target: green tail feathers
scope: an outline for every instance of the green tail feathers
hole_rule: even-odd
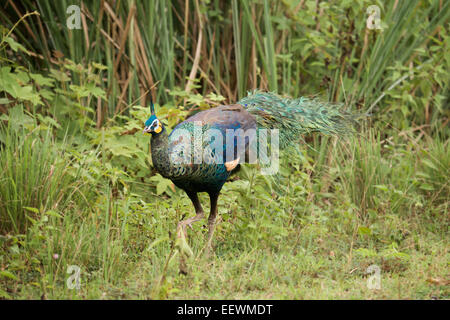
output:
[[[347,135],[354,132],[354,126],[361,115],[350,113],[339,109],[337,105],[303,97],[296,99],[283,98],[273,93],[255,91],[237,102],[245,107],[248,112],[254,115],[259,126],[268,129],[279,129],[281,147],[285,146],[295,141],[302,135],[314,132],[319,132],[332,135]]]

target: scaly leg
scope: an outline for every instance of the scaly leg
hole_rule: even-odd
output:
[[[203,209],[199,200],[198,197],[197,193],[187,193],[193,204],[196,212],[195,216],[179,222],[177,230],[178,230],[178,237],[181,237],[181,232],[184,232],[185,237],[186,235],[186,226],[188,226],[192,228],[191,224],[202,219],[203,219],[204,215]]]
[[[196,212],[195,216],[179,222],[177,229],[177,236],[178,238],[176,244],[180,252],[180,263],[179,268],[181,273],[186,275],[188,272],[188,270],[186,258],[193,255],[193,253],[187,242],[186,237],[187,237],[186,226],[190,226],[192,228],[191,224],[202,219],[204,217],[204,213],[199,200],[197,193],[188,193],[187,193],[193,204]]]
[[[210,197],[211,209],[210,214],[208,220],[208,229],[209,227],[208,233],[208,237],[206,251],[207,255],[209,252],[211,248],[212,250],[212,240],[215,229],[215,224],[217,213],[217,208],[219,193],[209,193]]]

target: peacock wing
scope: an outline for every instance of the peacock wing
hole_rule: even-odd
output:
[[[174,155],[177,161],[186,162],[193,162],[200,157],[207,162],[212,161],[225,163],[239,158],[238,148],[240,141],[243,141],[245,150],[248,150],[250,129],[256,130],[256,121],[253,115],[248,112],[239,104],[232,105],[220,106],[197,113],[175,127],[169,137],[169,152]],[[201,149],[198,141],[194,142],[195,138],[200,133],[200,129],[202,134]],[[234,135],[227,138],[227,135]],[[230,146],[230,141],[234,142]],[[219,150],[220,146],[221,152]]]

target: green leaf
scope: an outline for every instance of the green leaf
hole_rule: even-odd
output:
[[[364,248],[360,248],[356,250],[355,249],[355,254],[356,253],[360,256],[369,258],[371,257],[375,257],[377,256],[377,252],[375,250]]]
[[[104,65],[94,62],[93,61],[92,66],[95,68],[100,70],[104,70],[108,69],[108,67]]]
[[[160,195],[167,191],[168,188],[172,188],[173,186],[173,185],[171,181],[172,180],[166,179],[159,174],[157,174],[149,179],[151,180],[149,181],[153,181],[157,182],[156,186],[157,190],[157,195]]]
[[[10,272],[6,270],[2,271],[0,271],[0,276],[8,278],[15,280],[19,280],[18,279],[15,275]]]
[[[8,104],[12,102],[13,102],[13,101],[6,98],[0,98],[0,104]]]
[[[432,191],[435,190],[433,186],[432,185],[427,183],[424,183],[420,185],[420,189],[428,191]]]
[[[4,39],[3,40],[8,43],[12,50],[16,52],[20,50],[21,51],[27,54],[28,54],[28,52],[23,45],[20,44],[16,42],[13,38],[9,37],[8,37]]]
[[[223,95],[218,95],[214,93],[211,93],[207,95],[207,98],[211,99],[210,100],[219,102],[225,100],[225,97],[221,96]]]
[[[70,78],[65,72],[54,69],[51,69],[50,72],[51,74],[57,81],[62,82],[70,81]]]
[[[47,215],[48,215],[59,218],[63,218],[60,214],[55,211],[51,210],[48,211],[44,213]]]
[[[39,210],[37,208],[29,207],[22,207],[25,209],[31,212],[33,212],[39,214]]]
[[[374,187],[383,191],[387,191],[385,192],[389,191],[388,187],[385,185],[374,185]]]
[[[358,229],[358,233],[361,235],[366,235],[364,234],[370,235],[372,234],[372,230],[370,228],[364,227],[359,227]]]
[[[36,83],[37,84],[41,86],[53,86],[54,80],[54,79],[42,76],[41,74],[36,74],[30,73],[29,75]]]

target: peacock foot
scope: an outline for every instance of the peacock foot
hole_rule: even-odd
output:
[[[193,230],[192,223],[200,220],[204,217],[204,213],[201,211],[202,212],[198,212],[195,216],[179,222],[177,229],[177,234],[179,238],[181,237],[181,233],[183,233],[185,238],[187,237],[187,234],[186,227],[190,227]]]

